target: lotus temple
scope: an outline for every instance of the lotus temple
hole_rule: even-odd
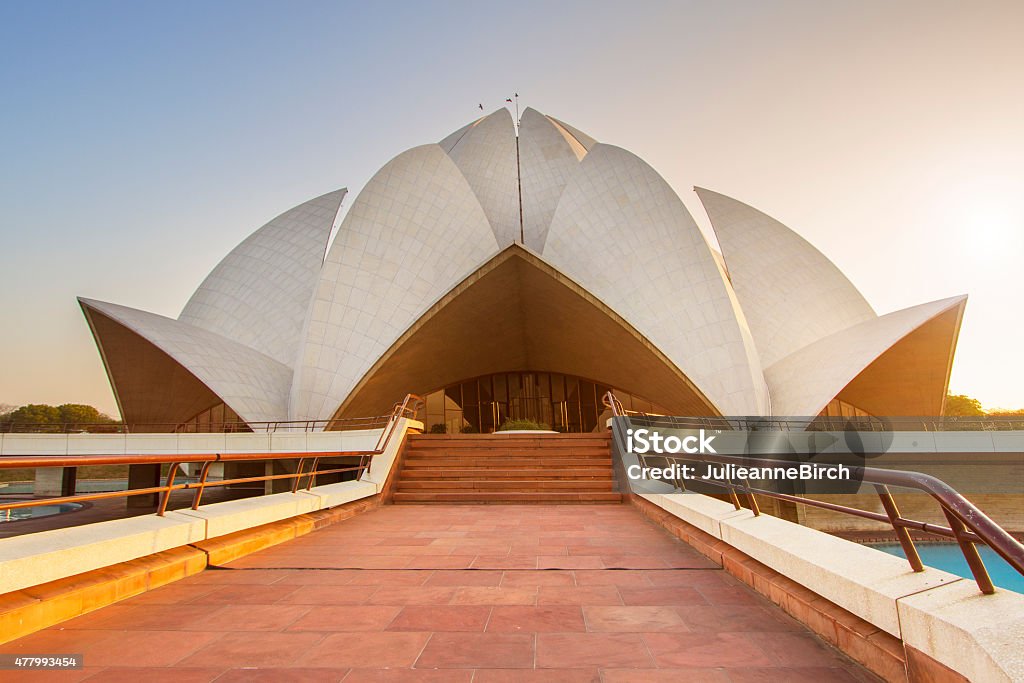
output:
[[[111,303],[80,299],[125,421],[134,431],[215,431],[281,421],[313,421],[321,430],[347,418],[382,414],[408,391],[426,396],[427,428],[449,432],[491,432],[507,418],[529,418],[568,433],[598,429],[602,394],[612,388],[631,410],[690,416],[941,415],[966,296],[957,296],[879,315],[829,258],[777,220],[723,193],[696,188],[702,207],[688,207],[657,172],[637,156],[533,109],[524,111],[518,128],[507,109],[499,109],[434,142],[409,149],[383,165],[356,197],[330,242],[347,190],[337,190],[295,206],[255,231],[218,263],[175,319]],[[711,244],[699,228],[689,208],[706,211],[718,243]]]

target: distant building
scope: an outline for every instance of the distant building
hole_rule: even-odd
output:
[[[602,393],[612,387],[631,409],[683,415],[936,415],[941,413],[966,296],[953,297],[879,316],[834,264],[794,232],[749,205],[698,187],[723,253],[709,245],[678,195],[644,160],[532,109],[524,111],[518,136],[510,112],[501,108],[435,143],[412,148],[384,165],[357,196],[324,258],[327,241],[346,190],[338,190],[292,208],[255,232],[224,258],[195,292],[177,320],[109,303],[80,298],[125,421],[137,431],[216,430],[231,421],[329,420],[381,414],[409,391],[427,396],[427,425],[444,424],[447,431],[490,431],[508,417],[533,418],[560,430],[586,431],[598,428]]]

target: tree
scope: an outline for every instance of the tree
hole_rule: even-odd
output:
[[[960,394],[948,394],[946,400],[945,405],[944,414],[948,416],[984,416],[985,412],[982,407],[979,400]]]
[[[62,404],[57,408],[60,413],[60,421],[67,424],[74,425],[78,425],[98,423],[110,423],[115,421],[111,418],[92,406],[80,404]]]
[[[14,424],[21,425],[29,425],[41,427],[52,426],[60,428],[66,426],[75,429],[80,429],[89,424],[114,424],[118,422],[92,406],[81,404],[65,404],[58,406],[54,406],[43,404],[29,404],[5,413],[0,413],[0,425]]]
[[[51,425],[61,423],[61,414],[59,409],[53,406],[42,404],[30,404],[20,407],[8,414],[8,419],[10,423],[21,424]]]

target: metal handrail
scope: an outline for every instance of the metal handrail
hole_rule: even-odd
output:
[[[695,416],[678,416],[660,415],[620,409],[624,415],[634,415],[646,418],[654,422],[665,422],[664,426],[683,429],[765,430],[784,431],[854,431],[861,432],[910,431],[945,432],[968,431],[1024,431],[1024,419],[1011,416],[971,417],[946,416],[942,417],[914,416],[851,416],[847,417],[829,416],[785,417],[749,416],[733,417]]]
[[[827,471],[847,467],[853,477],[873,485],[881,501],[885,514],[824,501],[751,487],[748,482],[701,480],[705,483],[726,489],[736,510],[742,507],[738,493],[743,493],[754,516],[761,514],[754,494],[807,506],[819,508],[890,524],[914,572],[924,571],[924,566],[909,531],[913,530],[955,540],[959,546],[981,592],[989,595],[996,591],[976,546],[979,542],[988,546],[1020,574],[1024,575],[1024,546],[967,499],[943,481],[933,476],[919,472],[886,470],[878,468],[805,462],[818,471]],[[890,486],[916,490],[929,495],[938,502],[948,522],[948,527],[902,517],[889,489]],[[672,461],[744,465],[749,465],[752,456],[735,456],[716,454],[658,453],[657,457]],[[615,417],[630,419],[617,398],[609,390],[602,400]],[[791,467],[793,462],[757,456],[757,465]],[[685,484],[674,480],[673,485],[685,491]]]
[[[197,510],[205,489],[236,484],[287,479],[293,479],[292,493],[299,491],[302,478],[306,478],[305,490],[311,489],[318,475],[356,471],[357,481],[370,466],[373,456],[381,454],[387,449],[399,421],[403,418],[415,419],[423,403],[423,398],[409,393],[403,401],[396,403],[388,415],[365,419],[384,422],[384,428],[372,450],[309,452],[258,452],[236,453],[52,456],[0,456],[0,469],[62,467],[75,467],[101,465],[170,464],[164,484],[146,488],[132,489],[0,503],[0,511],[4,510],[141,495],[160,494],[156,515],[165,515],[171,493],[180,490],[195,490],[191,507]],[[295,473],[245,477],[212,481],[207,479],[210,468],[214,463],[236,461],[291,460],[298,459]],[[177,471],[185,463],[203,463],[198,481],[175,483]],[[316,469],[322,458],[359,457],[359,465],[325,470]],[[307,461],[313,461],[307,471],[304,467]]]
[[[218,433],[296,431],[312,432],[321,431],[350,430],[374,426],[388,416],[338,418],[311,420],[245,421],[223,421],[204,424],[205,429],[199,429],[196,425],[176,422],[133,423],[113,422],[70,422],[51,424],[27,423],[0,423],[0,433],[39,433],[54,434],[77,433],[119,434],[140,433]]]

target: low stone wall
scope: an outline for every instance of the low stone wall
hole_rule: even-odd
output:
[[[408,432],[423,430],[420,422],[402,419],[385,452],[373,458],[369,469],[361,479],[315,487],[309,490],[254,497],[168,512],[165,516],[147,515],[0,539],[0,643],[8,641],[205,569],[344,519],[380,504]]]
[[[828,641],[887,680],[936,681],[949,680],[1024,681],[1024,657],[1018,644],[1024,640],[1024,596],[1004,589],[993,595],[982,595],[975,583],[933,568],[914,574],[905,560],[768,515],[754,516],[748,509],[736,510],[731,504],[698,494],[640,493],[629,497],[643,512],[786,610]]]

